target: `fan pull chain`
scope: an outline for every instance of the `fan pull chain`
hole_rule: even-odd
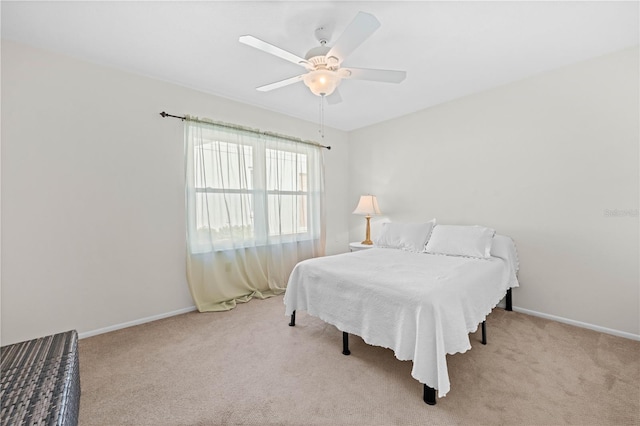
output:
[[[325,96],[323,95],[319,97],[320,99],[320,106],[319,110],[320,116],[320,126],[319,131],[320,137],[323,141],[325,136],[324,127],[324,100]]]

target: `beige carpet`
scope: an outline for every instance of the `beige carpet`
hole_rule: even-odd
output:
[[[487,319],[488,346],[480,345],[480,331],[471,336],[473,349],[466,353],[447,357],[452,390],[433,407],[422,402],[422,386],[410,376],[411,362],[396,360],[391,350],[366,345],[359,337],[350,337],[352,356],[341,355],[341,331],[315,318],[299,312],[296,327],[289,327],[281,296],[265,300],[254,300],[226,313],[191,313],[80,340],[81,390],[80,425],[211,425],[234,424],[321,425],[350,424],[354,425],[471,424],[547,425],[564,424],[587,425],[640,425],[640,343],[497,308]]]

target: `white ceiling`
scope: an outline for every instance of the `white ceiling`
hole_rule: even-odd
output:
[[[250,34],[301,56],[317,44],[313,31],[320,26],[330,26],[336,38],[360,10],[374,14],[383,25],[344,62],[344,66],[407,70],[407,79],[399,85],[346,79],[340,86],[343,103],[325,107],[325,125],[344,130],[351,130],[399,116],[569,64],[639,44],[639,1],[462,2],[448,1],[265,2],[224,1],[166,2],[147,1],[137,2],[30,2],[1,1],[2,37],[109,66],[178,84],[307,120],[317,122],[319,117],[319,100],[301,83],[268,92],[257,92],[254,87],[302,74],[303,68],[239,43],[239,35]],[[184,114],[190,111],[168,111],[175,114]]]

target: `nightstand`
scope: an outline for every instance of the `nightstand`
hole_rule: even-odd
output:
[[[366,245],[359,242],[353,242],[349,243],[350,252],[352,252],[369,249],[375,247],[375,245]]]

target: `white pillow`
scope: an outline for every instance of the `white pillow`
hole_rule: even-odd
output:
[[[387,222],[382,224],[382,230],[380,235],[375,242],[378,247],[395,248],[415,252],[422,252],[432,230],[435,225],[436,220],[432,219],[431,221],[423,223],[401,223]]]
[[[491,250],[492,242],[495,231],[494,229],[478,226],[437,225],[433,230],[431,237],[426,245],[425,252],[433,254],[440,254],[480,258],[489,258]]]

